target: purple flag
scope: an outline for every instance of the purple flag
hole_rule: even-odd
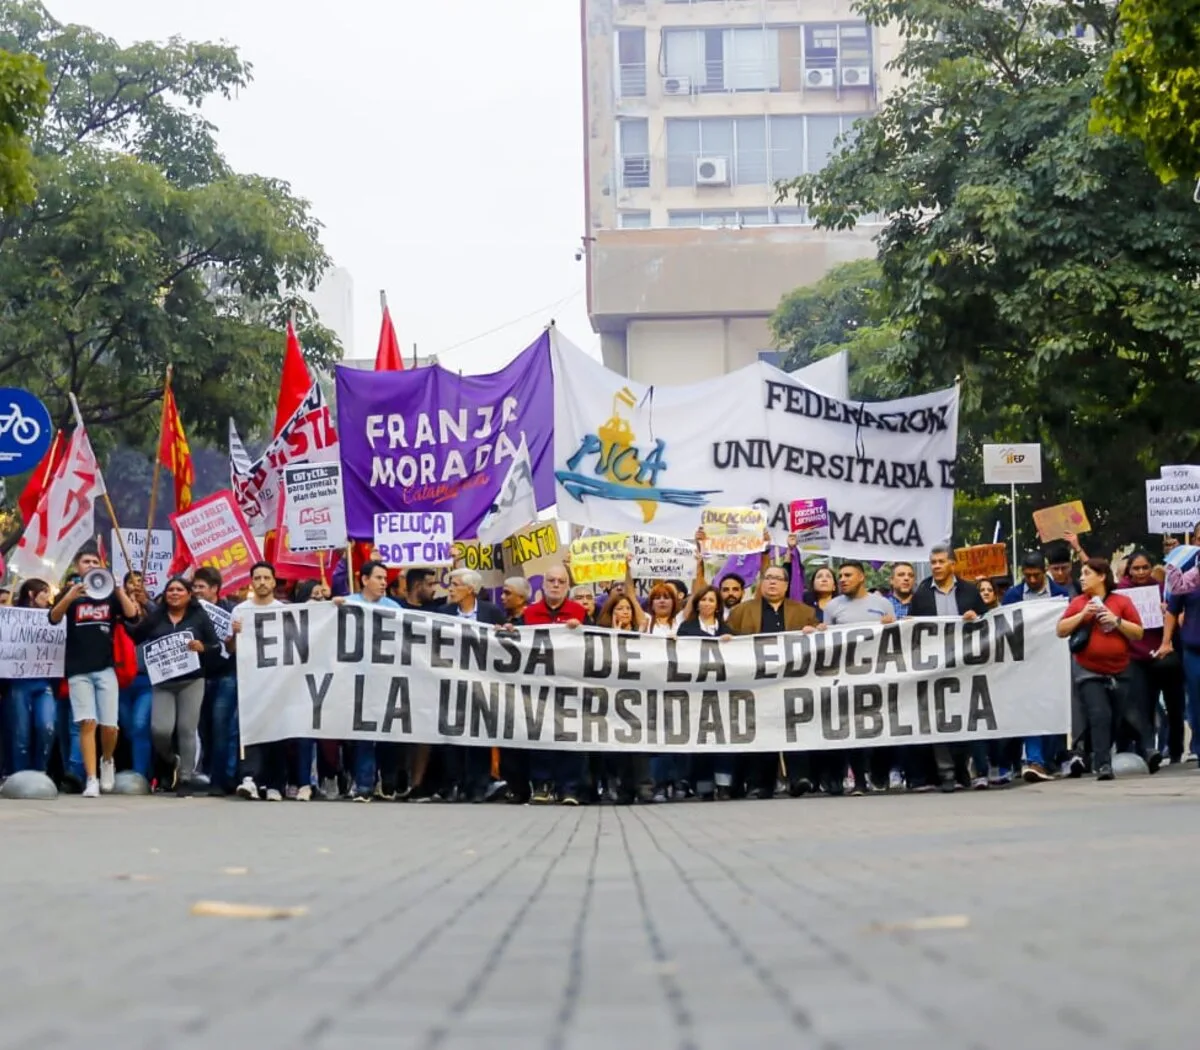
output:
[[[375,513],[403,511],[451,511],[456,539],[474,539],[480,523],[496,501],[508,470],[524,439],[529,453],[537,505],[540,510],[554,502],[553,447],[553,397],[549,332],[545,332],[502,371],[484,376],[462,376],[437,366],[399,372],[371,372],[339,366],[336,371],[338,422],[348,531],[353,538],[372,538]]]

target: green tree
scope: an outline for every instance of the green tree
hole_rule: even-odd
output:
[[[1113,53],[1104,77],[1103,91],[1094,101],[1093,129],[1109,128],[1140,140],[1145,146],[1148,161],[1164,182],[1182,177],[1200,177],[1200,0],[1120,0],[1121,46]]]
[[[30,129],[42,116],[49,94],[49,87],[42,64],[31,55],[0,50],[0,212],[11,214],[34,199],[35,183],[32,168],[32,152],[28,138]]]
[[[309,205],[279,179],[233,172],[216,147],[215,129],[199,112],[205,99],[230,96],[250,82],[251,69],[229,46],[172,39],[163,44],[139,43],[126,47],[87,27],[61,25],[35,0],[13,0],[0,6],[0,48],[31,53],[44,64],[51,89],[45,116],[31,131],[38,199],[0,224],[0,381],[26,386],[45,398],[59,422],[70,420],[68,394],[75,393],[98,449],[124,442],[147,449],[156,439],[165,366],[174,364],[174,388],[190,437],[224,442],[227,416],[251,435],[271,419],[284,344],[282,329],[289,310],[295,308],[309,360],[324,366],[337,356],[336,341],[291,289],[313,288],[328,264]]]
[[[850,228],[858,215],[875,212],[890,216],[880,236],[881,298],[896,341],[886,354],[886,372],[913,390],[945,385],[960,377],[962,385],[959,487],[968,497],[989,497],[979,473],[978,445],[984,439],[1041,441],[1046,455],[1045,484],[1026,493],[1035,505],[1082,497],[1105,536],[1135,537],[1145,529],[1143,481],[1163,463],[1191,461],[1200,451],[1200,431],[1189,393],[1200,374],[1200,214],[1183,185],[1162,187],[1138,142],[1088,131],[1090,105],[1116,46],[1117,14],[1105,3],[1002,0],[987,5],[962,0],[863,0],[856,6],[873,24],[896,23],[906,39],[896,64],[906,79],[820,173],[788,186],[824,228]],[[1075,38],[1074,25],[1088,26],[1089,40]]]

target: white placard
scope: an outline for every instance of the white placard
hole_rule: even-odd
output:
[[[1161,467],[1160,472],[1161,479],[1185,479],[1190,478],[1195,479],[1200,478],[1200,466],[1192,465],[1169,465]]]
[[[173,534],[171,530],[154,529],[150,531],[151,541],[150,556],[143,582],[148,595],[155,598],[162,593],[169,577],[169,570],[173,560]],[[120,583],[128,571],[141,572],[145,554],[146,530],[125,528],[120,531],[134,565],[127,567],[116,529],[110,530],[110,550],[114,577]]]
[[[0,679],[59,678],[63,676],[66,629],[65,620],[56,625],[50,624],[47,609],[0,607]]]
[[[524,628],[505,635],[486,625],[415,611],[330,603],[247,610],[238,663],[240,738],[247,744],[295,738],[428,743],[613,752],[786,752],[973,741],[1066,733],[1071,721],[1070,653],[1054,629],[1067,603],[1051,600],[1005,607],[975,621],[904,619],[894,624],[831,628],[827,631],[714,640],[621,635],[600,629]]]
[[[774,543],[787,542],[790,504],[797,499],[826,498],[830,517],[830,553],[843,557],[914,560],[948,538],[952,532],[959,402],[957,387],[896,401],[869,403],[833,399],[761,361],[713,380],[681,386],[643,385],[607,369],[558,336],[551,352],[554,372],[556,502],[558,519],[616,534],[641,532],[685,538],[694,535],[703,507],[764,507]]]
[[[201,599],[199,604],[212,624],[215,632],[221,643],[221,655],[224,657],[228,656],[225,646],[225,640],[232,635],[232,612],[226,610],[219,606]]]
[[[1149,629],[1163,628],[1164,624],[1161,595],[1157,584],[1139,587],[1117,589],[1115,593],[1123,595],[1131,601],[1137,610],[1143,627]]]
[[[1042,481],[1042,460],[1040,444],[983,444],[983,464],[985,484],[1036,484]]]
[[[200,667],[199,654],[187,648],[194,639],[192,632],[186,629],[143,644],[143,657],[151,684],[156,684],[198,671]]]
[[[379,513],[374,516],[374,541],[384,562],[390,567],[434,566],[452,564],[454,555],[453,514],[446,512],[395,512],[391,513]]]
[[[1189,533],[1200,520],[1200,478],[1174,477],[1161,479],[1147,479],[1146,486],[1147,528],[1150,533],[1158,534]]]
[[[632,557],[630,568],[633,579],[679,579],[688,580],[695,572],[696,549],[694,542],[666,537],[643,534],[636,534],[630,537],[629,544]]]
[[[347,537],[340,461],[331,463],[291,465],[282,468],[285,495],[284,509],[289,551],[299,553],[340,549],[347,543]]]

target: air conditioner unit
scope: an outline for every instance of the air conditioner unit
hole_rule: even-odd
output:
[[[841,82],[843,86],[869,86],[871,81],[871,72],[869,67],[848,66],[850,67],[843,67],[841,73]]]
[[[809,67],[805,69],[804,78],[806,86],[810,88],[834,88],[834,68]]]
[[[663,90],[665,95],[690,95],[692,91],[690,78],[685,76],[664,77],[663,84]]]
[[[729,186],[728,158],[724,157],[697,157],[695,167],[695,186]]]

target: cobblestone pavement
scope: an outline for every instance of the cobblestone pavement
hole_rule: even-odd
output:
[[[1194,1046],[1199,920],[1194,882],[1200,859],[1200,776],[1190,767],[1110,784],[1067,782],[974,794],[580,808],[244,803],[166,798],[0,802],[0,1047],[206,1050],[482,1048],[820,1048],[865,1050]],[[192,915],[198,900],[307,907],[304,915],[274,922]]]

